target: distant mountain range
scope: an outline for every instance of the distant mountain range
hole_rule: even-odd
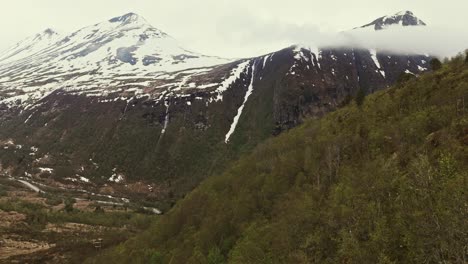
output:
[[[199,54],[183,48],[169,35],[151,26],[140,16],[130,13],[62,36],[50,29],[19,43],[5,52],[0,53],[0,141],[6,146],[0,150],[0,168],[10,174],[24,175],[39,180],[49,179],[58,184],[75,185],[84,178],[76,187],[92,188],[105,193],[120,193],[124,195],[140,195],[151,200],[170,203],[190,190],[209,174],[222,169],[228,163],[263,140],[302,123],[305,118],[318,117],[347,103],[360,91],[370,93],[396,83],[402,72],[417,75],[428,70],[430,57],[426,55],[397,54],[383,51],[348,48],[313,47],[297,45],[269,54],[247,59],[233,60]],[[361,29],[380,30],[392,25],[411,26],[425,26],[425,23],[408,11],[377,19]],[[136,183],[148,187],[132,188]]]

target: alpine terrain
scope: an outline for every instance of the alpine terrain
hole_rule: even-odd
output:
[[[301,124],[307,118],[317,118],[346,104],[359,94],[368,94],[388,87],[396,82],[402,74],[418,75],[428,70],[431,57],[427,55],[397,54],[389,51],[295,45],[273,53],[246,59],[226,59],[199,54],[181,47],[174,38],[148,24],[145,19],[132,12],[68,34],[61,34],[49,29],[23,41],[0,54],[0,141],[3,146],[0,150],[0,168],[3,174],[21,178],[26,181],[73,190],[82,189],[132,200],[144,201],[165,211],[209,174],[221,171],[232,161],[265,139]],[[364,27],[379,30],[391,25],[412,26],[425,26],[423,22],[408,11],[380,18]]]
[[[248,58],[225,58],[195,53],[133,12],[67,34],[48,28],[0,53],[0,263],[207,263],[211,264],[304,263],[467,263],[468,227],[467,223],[468,121],[468,52],[442,61],[433,54],[406,53],[386,39],[385,45],[371,44],[386,34],[400,33],[408,37],[396,40],[412,46],[415,38],[407,33],[432,29],[409,10],[377,18],[369,23],[334,35],[334,45],[295,44],[277,51]],[[98,7],[106,1],[93,2],[93,12],[101,12]],[[428,43],[422,43],[411,50],[424,50]],[[81,10],[81,1],[72,11]]]

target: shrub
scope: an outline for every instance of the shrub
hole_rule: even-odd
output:
[[[431,68],[433,71],[437,71],[441,69],[442,68],[442,64],[440,60],[436,58],[435,58],[431,60],[430,65],[431,63]]]
[[[356,96],[355,100],[357,105],[360,106],[364,103],[364,100],[366,96],[366,90],[368,90],[362,87],[358,90],[358,91],[356,95]]]
[[[62,203],[62,199],[57,197],[51,197],[53,196],[46,198],[46,201],[45,201],[47,205],[54,206],[60,205]]]
[[[0,197],[5,196],[7,196],[7,192],[5,188],[1,186],[0,187]]]
[[[76,202],[77,201],[73,198],[67,197],[64,201],[65,206],[64,209],[66,212],[72,212],[74,210],[73,206]]]

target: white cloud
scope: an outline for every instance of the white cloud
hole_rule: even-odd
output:
[[[449,57],[463,51],[468,48],[468,31],[463,31],[451,28],[446,28],[433,26],[423,27],[400,27],[397,26],[376,32],[371,32],[363,30],[354,31],[346,35],[344,39],[344,43],[350,43],[355,46],[369,48],[375,48],[402,53],[414,53],[423,54],[425,53],[441,57]]]
[[[333,43],[339,41],[340,37],[335,33],[365,24],[382,15],[394,13],[401,10],[413,10],[415,14],[434,28],[433,33],[423,32],[405,33],[397,38],[389,36],[394,32],[385,33],[373,42],[384,45],[391,43],[398,45],[415,43],[436,51],[442,53],[458,49],[466,40],[466,11],[468,7],[468,0],[429,1],[425,0],[394,0],[383,5],[381,1],[367,0],[344,1],[340,0],[254,0],[137,0],[133,1],[123,0],[82,0],[78,1],[64,0],[15,0],[2,2],[2,16],[0,16],[0,49],[4,49],[25,37],[39,32],[48,27],[56,28],[63,32],[71,32],[82,27],[130,12],[135,12],[143,16],[154,26],[166,32],[182,42],[187,48],[207,54],[229,57],[242,57],[258,55],[279,49],[294,43],[311,42]],[[402,37],[404,42],[397,40]]]

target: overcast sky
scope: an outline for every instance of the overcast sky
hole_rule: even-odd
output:
[[[2,0],[2,13],[0,20],[0,49],[2,50],[28,36],[33,35],[49,27],[61,32],[66,33],[130,12],[134,12],[144,17],[149,23],[179,40],[186,48],[206,54],[227,57],[244,57],[263,54],[296,43],[303,42],[305,34],[308,40],[315,36],[320,37],[365,24],[383,15],[392,14],[402,10],[411,10],[421,19],[441,32],[447,31],[454,32],[450,35],[462,35],[463,40],[468,38],[466,17],[468,8],[468,0],[397,0],[387,1],[365,0],[280,0],[116,0],[18,0],[12,1]],[[448,40],[445,45],[451,45]]]

